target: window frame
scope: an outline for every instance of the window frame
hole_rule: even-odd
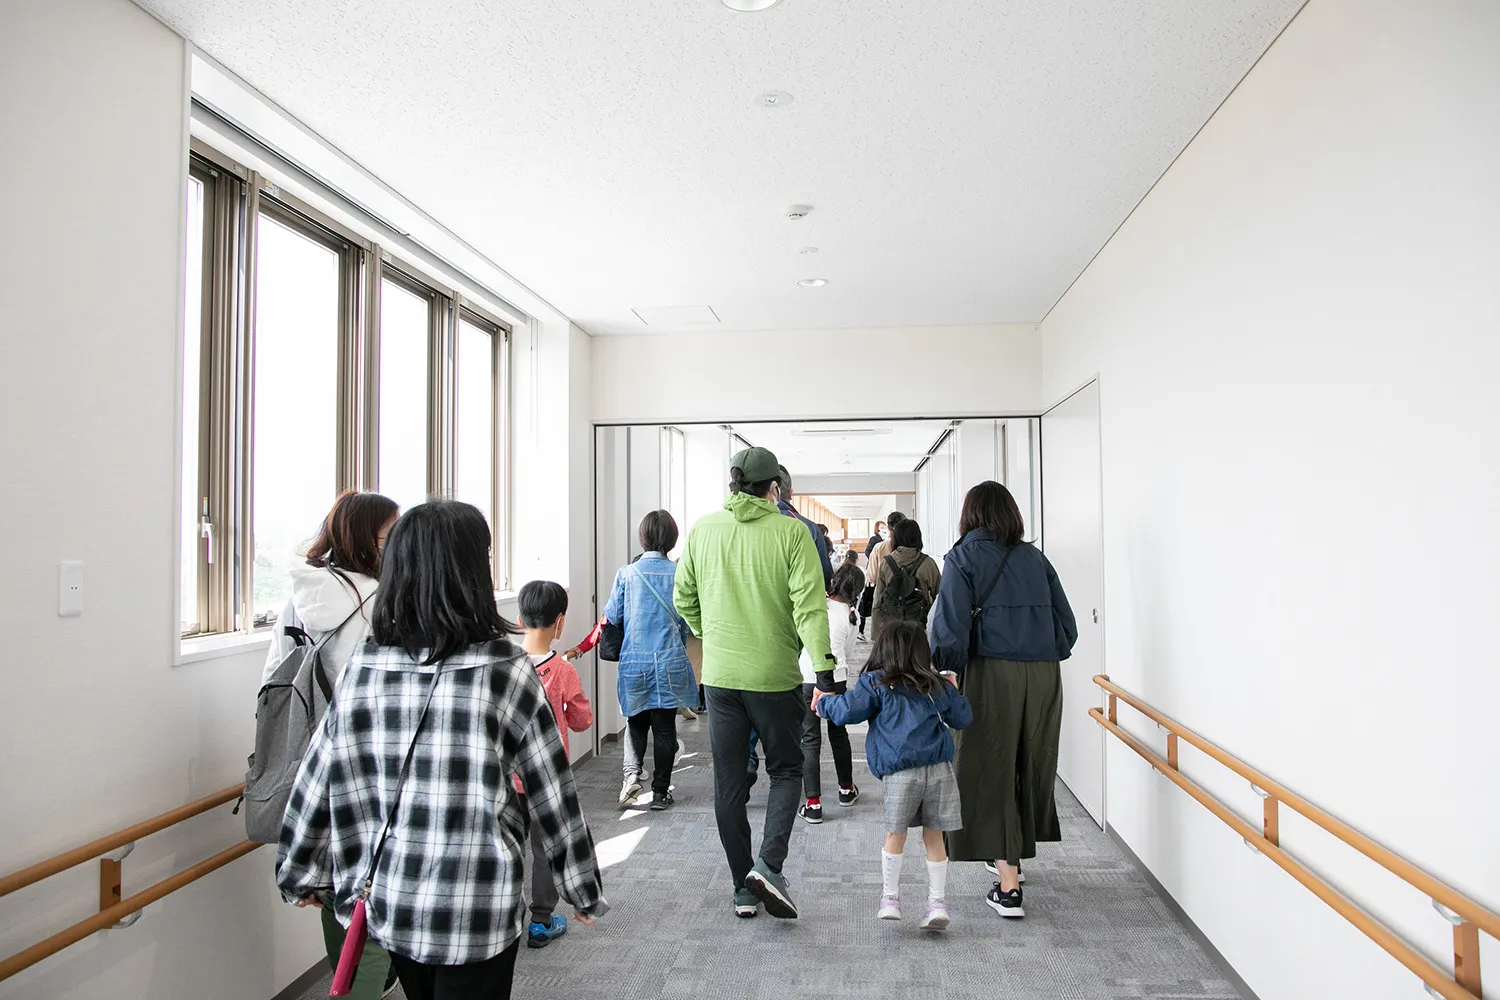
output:
[[[263,215],[336,252],[339,260],[339,316],[336,385],[328,388],[337,394],[336,493],[349,489],[373,490],[379,481],[380,292],[385,278],[428,300],[427,495],[453,495],[457,448],[458,323],[467,321],[491,334],[492,424],[492,561],[497,590],[508,590],[510,577],[511,396],[508,373],[512,326],[472,299],[427,276],[423,269],[393,254],[200,140],[192,138],[186,177],[203,185],[204,230],[197,407],[191,412],[187,371],[180,391],[184,421],[198,421],[195,608],[179,610],[179,640],[262,632],[275,624],[272,615],[254,615],[254,419],[256,236]],[[193,319],[184,312],[183,338],[190,336]],[[175,564],[180,595],[183,557]],[[182,625],[192,611],[191,628]]]

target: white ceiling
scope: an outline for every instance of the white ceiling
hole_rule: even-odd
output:
[[[595,334],[704,329],[783,329],[1039,321],[1300,5],[1303,0],[862,0],[858,3],[788,0],[757,14],[733,13],[716,0],[361,0],[137,0]],[[670,311],[653,327],[636,314],[663,307],[708,307],[718,325],[687,325]],[[768,109],[753,100],[770,89],[792,93],[792,104]],[[793,202],[816,207],[802,222],[783,217]],[[798,278],[828,277],[824,288],[798,288]]]
[[[752,444],[770,449],[792,475],[794,488],[799,477],[844,473],[874,474],[911,472],[951,421],[941,420],[898,420],[894,421],[770,423],[735,424],[735,431]]]

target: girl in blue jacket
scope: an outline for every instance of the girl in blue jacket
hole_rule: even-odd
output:
[[[955,676],[935,673],[927,638],[920,622],[894,621],[878,630],[866,669],[853,690],[843,695],[814,692],[813,710],[833,724],[842,726],[869,721],[865,752],[871,772],[884,783],[884,815],[887,833],[882,854],[883,893],[877,919],[901,920],[899,880],[908,828],[921,825],[927,854],[929,900],[920,928],[943,931],[951,922],[945,899],[947,860],[944,833],[962,828],[959,790],[953,767],[955,744],[949,729],[966,729],[973,720],[969,701],[957,691]]]

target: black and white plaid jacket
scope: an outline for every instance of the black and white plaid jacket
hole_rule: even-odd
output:
[[[538,823],[559,895],[587,916],[607,911],[591,837],[580,808],[566,754],[540,680],[523,652],[502,640],[471,647],[445,660],[367,904],[370,937],[395,953],[429,964],[468,964],[494,957],[517,940],[523,931],[523,860],[528,852],[528,818],[507,775],[518,772],[527,790],[532,823]],[[416,664],[401,648],[379,646],[369,639],[355,654],[337,682],[332,703],[301,767],[287,807],[278,852],[277,882],[287,901],[332,889],[339,919],[347,926],[359,893],[435,668]]]

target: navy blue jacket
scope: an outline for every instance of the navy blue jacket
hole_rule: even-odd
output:
[[[789,502],[782,500],[777,500],[777,506],[786,515],[795,518],[807,526],[811,534],[817,550],[825,583],[825,589],[830,585],[833,573],[827,539],[823,535],[821,529],[813,522],[799,513]]]
[[[1067,659],[1077,638],[1076,621],[1056,573],[1047,558],[1030,543],[1022,543],[1014,553],[978,617],[978,652],[981,657],[1027,662],[1041,662]],[[975,604],[995,582],[1008,549],[999,546],[986,530],[978,529],[965,534],[947,554],[929,636],[936,668],[962,672],[969,660],[971,614]]]
[[[944,682],[928,696],[904,685],[888,686],[880,683],[881,671],[874,669],[865,672],[851,691],[841,695],[825,695],[818,701],[818,714],[837,726],[870,721],[866,742],[866,759],[871,772],[878,778],[903,770],[952,761],[955,755],[954,741],[949,729],[966,729],[973,721],[971,703],[950,684]]]

